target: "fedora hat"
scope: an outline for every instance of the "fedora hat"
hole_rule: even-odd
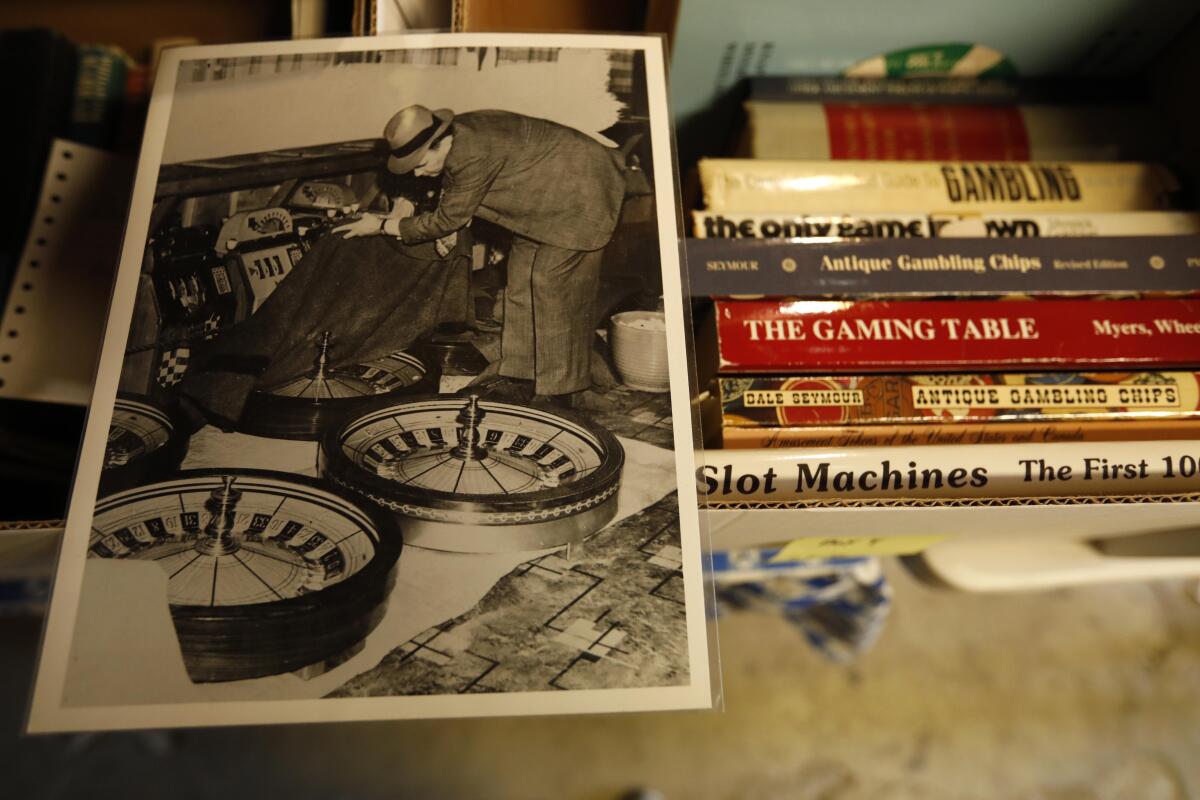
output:
[[[421,105],[411,105],[394,114],[385,126],[384,134],[390,154],[387,163],[388,170],[395,174],[406,174],[414,169],[428,150],[432,141],[448,127],[454,118],[453,112],[448,109],[431,110]]]

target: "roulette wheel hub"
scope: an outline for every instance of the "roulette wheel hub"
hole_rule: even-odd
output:
[[[328,366],[328,357],[330,342],[330,332],[325,330],[318,344],[318,351],[313,368],[309,373],[267,390],[271,394],[280,396],[306,398],[318,402],[323,399],[354,398],[376,394],[371,384],[347,372],[333,369]]]
[[[468,403],[459,414],[457,420],[460,424],[462,433],[459,438],[459,443],[450,450],[450,456],[463,461],[471,460],[478,462],[488,457],[487,449],[480,445],[479,425],[484,414],[479,407],[479,399],[477,395],[472,395]]]
[[[221,487],[214,491],[204,505],[211,515],[202,537],[197,538],[194,548],[198,553],[213,556],[231,555],[240,549],[239,541],[233,534],[236,506],[241,497],[242,492],[233,488],[234,476],[225,476]]]

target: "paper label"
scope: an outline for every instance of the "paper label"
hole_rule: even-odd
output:
[[[816,558],[843,556],[860,556],[907,555],[917,553],[947,537],[943,535],[905,535],[900,536],[816,536],[799,538],[790,542],[771,558],[770,563]]]

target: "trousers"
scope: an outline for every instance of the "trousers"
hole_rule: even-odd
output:
[[[557,395],[585,390],[591,385],[590,364],[595,322],[593,317],[603,251],[571,251],[515,235],[509,256],[499,374],[509,378],[533,380],[536,394]]]

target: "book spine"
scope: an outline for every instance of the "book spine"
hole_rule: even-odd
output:
[[[775,214],[693,211],[693,235],[697,238],[743,239],[814,239],[825,240],[939,238],[982,238],[1127,237],[1200,234],[1200,212],[1146,211],[1060,214],[974,214],[970,213],[923,215],[900,214],[784,215]]]
[[[1200,300],[1128,300],[1099,303],[1085,300],[1056,300],[1044,302],[964,301],[891,302],[885,301],[841,302],[782,300],[717,301],[715,305],[719,371],[726,373],[847,372],[895,372],[899,365],[907,371],[977,371],[1081,369],[1130,369],[1184,366],[1194,363],[1200,350]]]
[[[916,102],[1011,103],[1021,100],[1024,94],[1016,82],[1006,79],[972,78],[946,78],[933,81],[917,81],[901,79],[831,76],[761,76],[750,79],[749,96],[752,101],[783,102],[816,102],[828,100],[877,103],[882,102],[912,103]]]
[[[943,77],[936,80],[915,80],[900,78],[832,76],[760,76],[749,80],[749,99],[753,101],[808,102],[914,103],[965,104],[973,105],[1004,103],[1042,104],[1109,103],[1119,100],[1137,100],[1144,96],[1144,86],[1135,80],[1107,76],[1102,80],[1062,79],[1021,79],[974,77]]]
[[[1059,443],[1052,450],[1041,444],[989,444],[972,447],[946,446],[913,446],[900,451],[888,448],[706,450],[696,474],[698,489],[712,503],[767,504],[806,501],[827,502],[849,500],[1046,497],[1068,497],[1181,494],[1200,491],[1200,440],[1168,440],[1162,441]]]
[[[911,105],[895,104],[766,102],[751,100],[745,104],[747,118],[744,154],[759,159],[843,160],[1058,161],[1108,161],[1133,160],[1165,151],[1164,133],[1156,127],[1135,124],[1149,115],[1144,107],[1108,104],[1100,106],[1012,105]]]
[[[1123,425],[1133,420],[1200,420],[1200,372],[1062,372],[1058,373],[1012,373],[936,375],[855,375],[722,378],[717,379],[722,428],[764,428],[848,425],[922,425],[936,427],[944,423],[1041,422],[1120,421]]]
[[[138,151],[144,130],[148,107],[149,95],[149,67],[141,64],[129,64],[127,70],[120,117],[120,124],[116,144],[117,152],[134,153]]]
[[[706,206],[718,212],[825,213],[851,207],[861,212],[940,213],[963,209],[982,212],[1010,212],[1016,210],[1054,212],[1155,210],[1169,207],[1179,183],[1162,165],[1130,163],[1059,163],[871,161],[780,161],[750,159],[701,159],[699,169]]]
[[[815,426],[760,428],[732,427],[723,430],[723,447],[727,449],[855,447],[902,447],[936,445],[963,445],[1127,441],[1200,439],[1200,420],[1144,420],[1140,421],[1019,422],[961,423],[938,425],[919,424],[905,425]]]
[[[125,90],[127,58],[118,48],[99,45],[80,47],[78,73],[68,137],[74,141],[102,148],[112,148],[116,143]]]
[[[686,239],[684,243],[690,290],[696,296],[747,295],[753,294],[812,297],[905,297],[1090,294],[1133,293],[1196,293],[1200,240],[1197,236],[1081,237],[1068,236],[1045,238],[897,238],[830,241],[815,239],[802,243],[752,239]],[[893,218],[898,226],[909,218]]]

